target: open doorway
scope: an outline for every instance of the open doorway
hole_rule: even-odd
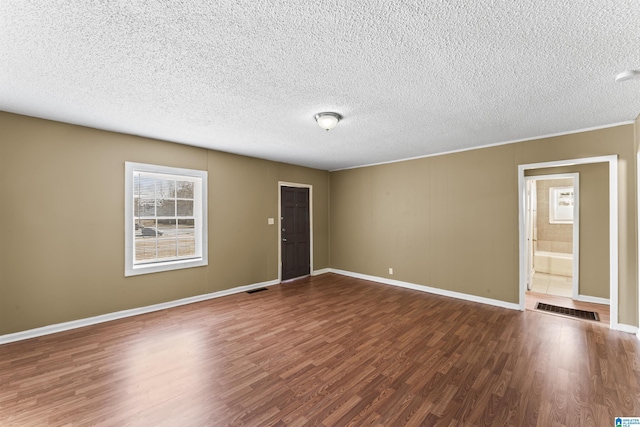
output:
[[[584,187],[586,176],[580,165],[587,165],[591,164],[609,179],[590,179],[588,186],[592,189],[597,187],[606,192],[609,196],[589,198],[589,209],[584,210],[583,215],[595,208],[600,210],[604,209],[604,215],[597,215],[605,226],[597,226],[597,233],[593,233],[592,227],[585,225],[590,232],[582,236],[586,240],[582,243],[590,250],[580,254],[584,267],[599,266],[589,269],[590,273],[584,276],[579,291],[577,304],[590,303],[609,304],[610,313],[606,320],[612,329],[618,329],[618,276],[619,272],[618,259],[618,160],[616,155],[525,164],[518,165],[519,269],[519,305],[521,310],[525,310],[530,299],[525,298],[533,261],[529,260],[527,246],[531,244],[527,239],[527,175],[544,174],[543,169],[566,167],[565,172],[575,172],[566,168],[581,169],[580,178]],[[590,239],[596,238],[597,244],[587,244],[586,237]],[[588,200],[584,198],[581,203],[586,206]],[[585,260],[586,255],[594,259]]]
[[[579,173],[565,173],[550,175],[530,176],[525,178],[526,191],[527,275],[527,290],[541,294],[577,299],[579,286],[579,179]]]

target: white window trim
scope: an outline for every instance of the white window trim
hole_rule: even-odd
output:
[[[204,171],[130,162],[125,162],[125,277],[208,265],[207,200],[207,172]],[[173,260],[162,262],[133,265],[135,239],[134,234],[133,201],[133,177],[134,171],[193,177],[202,179],[194,197],[194,215],[200,216],[200,227],[196,227],[196,253],[200,249],[200,257],[194,258]],[[202,197],[196,197],[199,192]]]
[[[573,202],[575,205],[575,195],[573,186],[561,186],[557,187],[549,187],[549,224],[573,224],[574,220],[573,213],[573,205],[569,210],[571,215],[571,219],[562,219],[558,218],[559,214],[558,213],[559,209],[558,202],[559,192],[571,190],[572,193],[574,193],[573,198]]]

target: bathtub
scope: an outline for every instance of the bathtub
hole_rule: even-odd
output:
[[[536,251],[534,254],[534,268],[536,272],[565,276],[572,276],[573,270],[573,254],[565,253],[542,251]]]

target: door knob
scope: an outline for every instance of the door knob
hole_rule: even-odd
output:
[[[286,242],[288,240],[286,238],[282,238],[282,241]]]

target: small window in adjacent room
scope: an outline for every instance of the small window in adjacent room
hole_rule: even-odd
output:
[[[574,200],[574,187],[551,187],[549,195],[549,222],[552,224],[573,224]]]
[[[207,172],[203,171],[128,162],[125,162],[125,276],[129,276],[185,268],[207,265],[207,188]]]

